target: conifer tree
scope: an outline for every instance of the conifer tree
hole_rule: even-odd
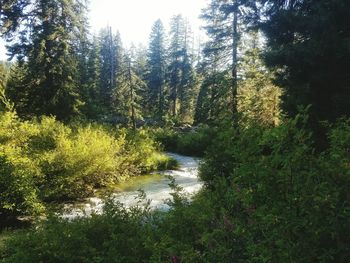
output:
[[[10,69],[10,65],[4,62],[0,62],[0,111],[3,110],[7,109],[12,109],[12,103],[7,99],[6,92],[6,88],[8,80]]]
[[[277,126],[281,120],[281,106],[280,108],[282,91],[280,88],[273,84],[273,74],[264,64],[261,58],[262,50],[259,43],[259,31],[253,31],[245,36],[244,54],[241,59],[238,70],[241,77],[238,87],[237,102],[237,107],[241,117],[241,122],[243,125],[258,124],[263,126],[272,127]]]
[[[100,59],[100,45],[97,37],[95,35],[91,43],[90,43],[86,60],[86,75],[84,81],[84,86],[80,88],[84,89],[83,90],[82,95],[84,101],[84,105],[82,109],[83,114],[89,119],[96,119],[102,114],[102,110],[100,104],[100,72],[101,68]]]
[[[148,90],[147,99],[147,104],[150,111],[153,115],[162,118],[164,114],[165,108],[165,79],[166,61],[165,38],[165,34],[163,25],[161,20],[157,20],[152,27],[152,31],[150,35],[150,39],[149,50],[147,56],[147,60],[149,71],[147,77]]]
[[[168,68],[169,74],[169,84],[171,105],[171,113],[172,117],[176,117],[178,113],[179,104],[179,92],[181,80],[181,66],[182,68],[181,62],[183,53],[184,43],[184,38],[185,26],[183,17],[181,15],[177,15],[172,18],[170,26],[170,36],[169,59],[170,63]]]
[[[265,6],[260,25],[267,38],[266,61],[269,66],[281,69],[277,75],[279,84],[283,86],[286,90],[284,98],[284,107],[291,117],[298,113],[298,107],[311,105],[310,112],[312,116],[310,119],[316,127],[318,121],[333,121],[342,116],[350,116],[350,93],[349,82],[350,52],[349,47],[350,1],[346,0],[323,1],[313,0],[288,1],[284,0],[278,1],[262,0],[257,2]],[[317,134],[324,128],[318,127]]]
[[[168,69],[169,80],[168,81],[170,93],[170,102],[171,110],[170,110],[172,117],[180,117],[180,121],[187,119],[186,122],[193,122],[189,121],[193,118],[194,99],[193,98],[195,95],[196,77],[192,62],[191,54],[189,54],[190,38],[190,28],[188,22],[180,15],[172,17],[170,35],[169,60],[170,61]]]
[[[145,92],[144,91],[146,84],[141,77],[137,74],[135,55],[135,48],[133,45],[128,52],[124,54],[123,59],[123,67],[118,75],[117,82],[117,88],[115,91],[116,105],[117,109],[116,110],[119,115],[125,118],[130,126],[135,130],[137,125],[137,121],[143,119],[142,112],[142,97],[139,95]]]
[[[116,79],[120,68],[122,52],[122,45],[120,35],[118,32],[115,36],[112,32],[112,27],[108,27],[100,31],[100,56],[101,60],[100,83],[100,98],[101,104],[104,108],[106,113],[111,113],[113,110],[113,105],[114,101],[113,97],[114,89],[116,89],[117,82]]]
[[[9,52],[19,60],[19,66],[24,73],[24,77],[17,87],[13,86],[14,93],[18,89],[24,89],[27,98],[23,101],[21,112],[28,116],[35,115],[55,115],[58,119],[65,120],[79,113],[79,108],[82,104],[79,97],[78,85],[79,83],[79,75],[77,71],[79,62],[76,54],[77,48],[77,41],[81,40],[82,28],[85,26],[81,24],[83,20],[85,9],[83,1],[71,0],[67,1],[63,0],[55,0],[41,1],[37,0],[32,3],[32,7],[27,9],[31,12],[23,15],[27,19],[31,18],[32,23],[18,28],[20,37],[18,42],[14,44],[9,48]],[[10,26],[7,32],[14,31],[14,27]]]
[[[255,10],[256,4],[254,1],[246,0],[231,0],[225,1],[215,0],[211,0],[207,9],[204,10],[202,18],[208,22],[207,26],[205,27],[209,37],[205,53],[214,53],[221,65],[229,65],[223,68],[231,70],[231,76],[230,95],[230,107],[233,115],[237,114],[237,103],[238,73],[238,69],[239,57],[238,57],[240,37],[243,31],[241,24],[246,18],[247,14],[252,14],[251,10]]]

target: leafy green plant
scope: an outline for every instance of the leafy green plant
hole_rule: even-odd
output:
[[[117,130],[101,125],[76,123],[70,126],[65,125],[51,117],[43,117],[39,120],[27,121],[22,121],[12,112],[5,112],[0,114],[0,187],[1,191],[0,210],[1,215],[10,214],[16,215],[31,214],[35,212],[43,212],[44,202],[74,200],[91,195],[96,188],[111,186],[132,176],[136,176],[156,170],[176,167],[177,163],[172,159],[159,152],[159,145],[150,137],[146,131],[129,132],[124,129]]]
[[[175,152],[182,154],[201,157],[204,156],[205,152],[211,141],[211,139],[215,133],[216,128],[205,126],[201,126],[192,131],[186,132],[182,132],[167,128],[162,128],[154,129],[150,132],[152,132],[155,140],[159,141],[166,151]]]
[[[350,178],[348,162],[350,141],[348,136],[349,122],[344,121],[330,131],[330,148],[320,153],[316,152],[313,145],[312,135],[305,127],[308,119],[303,115],[298,115],[295,119],[287,120],[283,125],[270,129],[265,129],[257,126],[238,131],[231,128],[219,135],[209,153],[205,164],[202,168],[202,177],[216,197],[217,207],[226,214],[227,219],[235,226],[231,231],[243,239],[246,262],[345,262],[349,255],[349,240],[346,234],[350,228],[349,222],[345,218],[349,218],[349,197],[347,193],[350,183]]]

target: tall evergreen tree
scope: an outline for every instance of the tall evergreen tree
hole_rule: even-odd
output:
[[[350,65],[350,51],[348,47],[350,43],[350,2],[346,0],[323,1],[311,0],[289,1],[285,0],[279,1],[264,0],[259,2],[264,5],[261,25],[267,37],[267,44],[266,61],[270,67],[279,67],[278,81],[286,90],[284,98],[284,106],[288,113],[293,116],[297,113],[298,105],[311,105],[311,119],[314,123],[325,120],[332,121],[341,116],[350,116],[350,75],[349,71]]]
[[[114,104],[113,94],[117,84],[116,78],[119,73],[122,57],[122,45],[120,36],[119,31],[115,36],[112,32],[112,27],[107,27],[100,32],[100,56],[101,60],[100,83],[100,93],[101,105],[105,108],[105,112],[110,114],[113,110],[113,102]]]
[[[168,74],[169,78],[168,82],[170,91],[171,110],[170,110],[172,117],[180,117],[180,121],[183,121],[192,122],[188,119],[192,119],[194,103],[193,99],[194,95],[194,91],[196,84],[196,77],[192,62],[191,54],[189,54],[190,38],[190,27],[188,23],[180,14],[172,18],[171,23],[170,35],[169,58]]]
[[[179,94],[180,108],[179,114],[182,122],[189,123],[193,123],[193,118],[195,105],[197,94],[197,85],[198,83],[197,76],[192,64],[192,59],[190,55],[187,50],[186,44],[183,50],[183,60],[181,66],[181,78]]]
[[[82,112],[87,118],[92,119],[97,119],[102,112],[100,99],[99,94],[100,96],[100,73],[101,69],[100,58],[100,44],[97,37],[95,35],[91,43],[90,43],[86,60],[86,75],[84,80],[84,84],[82,93],[82,97],[84,102],[84,106],[82,108]]]
[[[8,109],[12,109],[12,104],[7,98],[6,94],[5,94],[10,70],[10,66],[9,64],[4,62],[0,62],[0,111],[3,110]]]
[[[232,38],[230,38],[231,24],[224,21],[221,13],[219,1],[211,1],[209,5],[204,11],[201,17],[207,22],[205,27],[208,36],[208,40],[205,44],[203,50],[203,58],[199,68],[199,70],[204,77],[204,79],[201,85],[196,107],[195,120],[196,123],[206,123],[227,117],[227,113],[232,112],[232,109],[229,110],[230,100],[232,104],[232,99],[230,95],[230,79],[232,79],[229,74],[232,52]]]
[[[163,25],[161,20],[157,20],[154,24],[150,36],[149,50],[148,52],[147,59],[149,70],[147,77],[148,90],[147,103],[148,107],[153,115],[157,116],[159,118],[163,117],[165,109],[165,79],[166,61],[165,38],[165,34]]]
[[[271,71],[266,68],[261,58],[262,49],[259,39],[261,39],[258,31],[253,31],[244,37],[244,48],[245,50],[239,64],[238,71],[241,78],[238,86],[237,107],[240,114],[241,123],[244,125],[258,124],[264,126],[273,127],[278,125],[281,120],[281,98],[282,92],[281,88],[273,84],[273,75]]]
[[[141,107],[142,103],[142,98],[139,94],[143,94],[146,84],[143,80],[137,73],[135,54],[136,51],[133,45],[128,52],[124,54],[123,58],[123,67],[118,76],[117,81],[118,83],[115,92],[117,112],[120,116],[124,117],[133,129],[136,129],[137,120],[143,119]]]
[[[172,18],[170,26],[170,36],[169,59],[170,62],[168,72],[169,70],[169,83],[171,106],[171,116],[176,117],[178,113],[178,108],[179,92],[181,80],[181,62],[183,53],[184,43],[184,38],[185,26],[183,17],[181,15],[177,15]]]
[[[230,98],[231,98],[230,106],[233,116],[237,111],[237,99],[238,77],[239,49],[240,37],[243,31],[242,23],[247,17],[251,18],[251,13],[256,9],[256,5],[255,1],[247,0],[229,0],[225,1],[215,0],[211,0],[208,7],[203,11],[202,18],[207,21],[206,31],[207,31],[209,38],[205,51],[207,54],[214,53],[216,61],[221,64],[221,68],[230,70],[231,72]]]
[[[13,94],[18,89],[25,89],[22,93],[28,96],[22,101],[23,108],[18,109],[19,113],[27,115],[51,115],[55,115],[58,119],[65,120],[78,113],[81,102],[79,99],[78,84],[79,82],[77,69],[78,63],[78,58],[76,54],[77,43],[77,39],[81,39],[82,27],[81,23],[85,10],[84,2],[75,0],[55,0],[41,1],[37,0],[32,3],[32,8],[27,8],[31,11],[23,16],[30,17],[32,23],[23,25],[18,28],[20,37],[18,42],[10,47],[9,51],[12,55],[17,57],[24,72],[24,77],[18,87],[12,86]]]
[[[24,22],[30,21],[30,16],[26,12],[26,8],[32,4],[32,0],[2,0],[0,4],[0,34],[8,38],[12,38],[14,33],[18,30],[19,26]]]

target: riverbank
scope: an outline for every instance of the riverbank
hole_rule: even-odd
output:
[[[29,121],[20,120],[14,112],[0,112],[0,229],[4,227],[2,223],[16,217],[33,217],[41,215],[47,215],[50,204],[55,203],[64,203],[92,196],[97,189],[109,187],[126,180],[128,178],[150,173],[157,170],[164,170],[176,167],[176,161],[161,153],[161,146],[144,130],[135,131],[98,124],[90,123],[73,123],[68,125],[60,122],[51,117],[45,117]]]
[[[161,171],[155,171],[153,174],[130,178],[130,179],[117,185],[114,189],[112,193],[109,193],[110,197],[127,207],[130,207],[140,205],[139,201],[148,202],[147,205],[152,209],[156,209],[167,210],[169,207],[167,203],[172,197],[171,193],[174,191],[169,185],[174,180],[175,184],[182,189],[182,193],[191,196],[199,191],[202,185],[198,177],[198,168],[200,159],[173,153],[165,153],[168,157],[175,160],[179,165],[177,169]],[[89,216],[94,213],[98,214],[102,213],[104,204],[103,197],[96,196],[86,199],[81,203],[66,205],[63,214],[63,218],[68,218],[70,219],[81,216]],[[139,200],[140,193],[144,193],[144,200]]]

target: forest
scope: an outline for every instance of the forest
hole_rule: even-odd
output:
[[[0,61],[0,262],[56,263],[63,262],[101,263],[105,262],[236,263],[347,263],[350,255],[350,0],[209,0],[200,14],[206,37],[201,43],[194,39],[190,21],[181,14],[174,14],[168,27],[161,19],[154,21],[147,45],[126,45],[117,29],[107,26],[96,33],[91,33],[88,16],[89,0],[0,0],[0,36],[6,43],[8,61]],[[191,196],[170,176],[171,199],[167,200],[168,210],[152,209],[145,193],[140,192],[138,205],[128,206],[113,199],[113,193],[120,183],[169,170],[181,169],[181,165],[169,152],[200,158],[198,178],[203,185],[197,193]],[[95,196],[97,192],[103,192],[104,207],[101,213],[70,219],[59,216],[62,205]]]

